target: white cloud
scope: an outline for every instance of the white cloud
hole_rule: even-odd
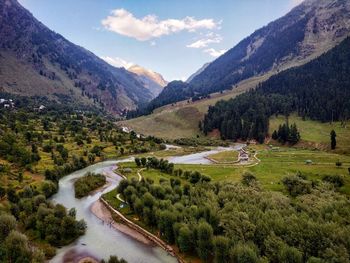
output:
[[[124,9],[116,9],[111,12],[110,16],[102,20],[102,24],[107,30],[126,36],[134,38],[140,41],[146,41],[152,39],[182,31],[194,32],[201,29],[213,29],[218,28],[220,21],[216,22],[212,19],[207,19],[197,20],[192,17],[186,17],[183,19],[172,19],[160,20],[154,15],[148,15],[140,19],[135,17],[133,14]]]
[[[156,42],[155,41],[151,41],[150,44],[150,46],[156,46]]]
[[[227,51],[226,49],[216,50],[213,48],[208,48],[210,49],[206,49],[203,51],[213,57],[218,57],[222,55]]]
[[[132,62],[128,62],[123,59],[122,59],[118,57],[111,57],[108,56],[104,57],[100,57],[104,60],[111,65],[115,67],[125,67],[123,68],[127,69],[134,65],[134,63]]]
[[[206,37],[196,41],[188,45],[187,46],[187,47],[192,48],[204,48],[208,46],[209,44],[216,43],[220,43],[223,39],[220,35],[212,33],[208,33]]]

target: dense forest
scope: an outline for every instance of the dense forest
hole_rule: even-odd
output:
[[[192,184],[175,179],[170,181],[163,180],[158,184],[149,179],[139,181],[135,180],[124,180],[117,186],[117,191],[122,194],[129,205],[134,217],[138,216],[145,225],[154,232],[160,233],[161,238],[170,244],[176,245],[182,253],[194,253],[205,262],[273,262],[348,262],[350,252],[348,223],[350,216],[350,206],[346,196],[337,193],[337,189],[339,180],[333,176],[329,176],[322,181],[316,182],[308,180],[306,176],[299,173],[285,177],[281,182],[290,197],[280,193],[262,190],[256,177],[252,174],[243,174],[241,183],[214,183],[203,181]],[[174,170],[173,176],[178,176]]]
[[[219,129],[223,138],[236,140],[239,139],[256,139],[261,142],[263,141],[268,132],[269,116],[281,114],[287,116],[293,112],[297,112],[299,116],[323,122],[345,120],[349,118],[350,108],[350,38],[346,38],[343,42],[333,49],[320,57],[303,66],[290,69],[275,75],[265,82],[259,84],[257,88],[228,101],[220,101],[214,106],[209,108],[208,112],[202,124],[202,128],[205,134],[215,129]]]

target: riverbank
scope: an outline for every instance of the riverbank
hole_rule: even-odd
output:
[[[172,256],[177,258],[175,259],[177,259],[179,263],[185,263],[185,262],[175,251],[172,246],[169,245],[158,237],[151,233],[146,230],[128,219],[121,213],[108,204],[107,200],[106,202],[101,196],[100,201],[100,205],[103,205],[105,208],[95,212],[101,212],[101,217],[107,217],[109,216],[107,215],[112,213],[118,217],[128,228],[136,232],[140,235],[141,235],[148,240],[162,248]],[[109,210],[106,214],[104,209]],[[115,222],[114,219],[113,222]]]
[[[94,203],[93,204],[90,209],[92,213],[108,226],[117,230],[129,236],[146,245],[154,245],[151,241],[138,232],[124,224],[117,223],[113,218],[112,214],[109,209],[105,206],[103,202],[99,199]]]

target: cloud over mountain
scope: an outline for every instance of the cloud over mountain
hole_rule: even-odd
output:
[[[153,15],[148,15],[142,18],[137,18],[131,13],[124,9],[117,9],[112,11],[108,17],[102,20],[102,24],[107,30],[126,36],[134,38],[140,41],[146,41],[154,38],[158,38],[164,35],[168,35],[183,31],[192,32],[202,29],[212,30],[218,27],[220,23],[215,21],[212,19],[207,19],[197,20],[194,18],[188,16],[182,19],[173,19],[159,20],[157,16]]]

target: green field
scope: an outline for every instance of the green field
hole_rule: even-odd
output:
[[[350,194],[350,176],[348,169],[350,166],[350,156],[343,155],[316,150],[306,150],[297,148],[279,147],[272,148],[265,146],[253,146],[248,150],[253,151],[258,151],[257,157],[261,162],[246,166],[230,164],[197,165],[185,164],[175,164],[175,170],[180,168],[184,171],[198,171],[211,177],[214,182],[219,181],[224,181],[237,182],[241,180],[243,173],[248,171],[253,173],[257,177],[260,184],[266,190],[282,191],[283,187],[280,181],[286,176],[296,174],[298,171],[307,176],[308,180],[321,180],[326,175],[342,175],[345,180],[345,185],[339,190],[344,193]],[[164,179],[177,178],[160,172],[153,169],[141,171],[143,177],[152,179],[155,183],[159,183],[159,179]],[[133,177],[138,178],[136,171],[139,169],[134,163],[123,163],[120,168],[128,167],[132,169],[131,174],[124,174],[129,178]],[[342,163],[342,167],[337,167],[336,164],[338,161]],[[313,164],[306,164],[306,160],[311,160]]]
[[[306,146],[308,146],[324,150],[330,150],[330,133],[333,128],[336,132],[337,136],[337,149],[334,151],[341,154],[350,154],[350,124],[343,127],[340,122],[327,123],[323,123],[315,121],[309,120],[303,121],[302,118],[293,115],[289,117],[289,124],[296,123],[300,133],[302,141],[306,142]],[[282,116],[277,117],[272,117],[270,120],[270,134],[277,129],[279,125],[285,123],[286,119]]]
[[[211,160],[213,160],[218,163],[232,163],[237,161],[239,156],[238,152],[236,151],[223,151],[225,152],[221,152],[208,156]]]

